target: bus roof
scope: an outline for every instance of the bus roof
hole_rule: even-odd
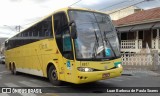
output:
[[[30,25],[30,26],[24,29],[13,36],[5,40],[6,41],[7,41],[15,36],[20,33],[26,30],[36,24],[42,21],[52,15],[56,13],[62,11],[66,11],[74,9],[72,10],[78,10],[89,11],[101,13],[108,15],[106,13],[99,11],[85,8],[71,7],[65,7],[67,8],[63,8],[56,10],[48,15],[47,15],[43,17],[39,20],[38,20]]]

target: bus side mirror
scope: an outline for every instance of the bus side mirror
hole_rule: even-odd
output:
[[[76,25],[75,21],[72,20],[69,24],[70,27],[71,25],[71,35],[72,39],[77,39],[77,34]]]

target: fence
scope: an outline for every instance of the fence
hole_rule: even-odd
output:
[[[152,39],[152,49],[156,49],[156,39]]]
[[[121,40],[121,48],[126,49],[136,49],[136,46],[138,46],[138,49],[142,49],[142,40],[140,39],[139,38],[138,42],[135,40]]]
[[[135,49],[136,44],[135,40],[122,40],[121,43],[121,48],[122,48],[126,49],[131,48]]]
[[[160,69],[159,65],[160,67],[160,56],[158,55],[158,51],[154,51],[150,53],[122,53],[122,58],[121,56],[122,60],[122,64],[125,70],[126,69],[137,69],[152,70],[158,70]]]

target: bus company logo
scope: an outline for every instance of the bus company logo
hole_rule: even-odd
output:
[[[11,93],[11,88],[2,88],[2,93]]]
[[[108,66],[104,66],[105,69],[108,69]]]

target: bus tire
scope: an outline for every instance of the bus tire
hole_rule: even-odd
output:
[[[17,75],[19,73],[16,71],[16,67],[15,64],[11,64],[13,65],[11,69],[11,73],[14,75]]]
[[[61,81],[58,80],[58,76],[56,68],[54,66],[50,66],[49,70],[48,71],[48,77],[50,82],[54,85],[61,85]]]

